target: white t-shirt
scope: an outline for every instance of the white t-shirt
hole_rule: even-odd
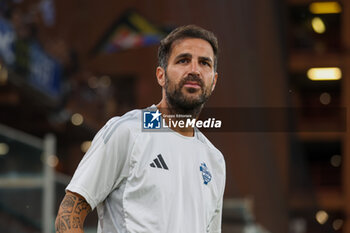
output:
[[[84,197],[93,210],[96,206],[99,219],[98,232],[109,233],[200,233],[208,232],[213,233],[221,232],[221,223],[222,205],[225,182],[225,163],[222,154],[209,141],[203,134],[196,130],[194,137],[186,137],[170,129],[166,132],[142,132],[142,110],[133,110],[120,117],[114,117],[97,133],[90,148],[83,158],[66,190],[77,193]]]

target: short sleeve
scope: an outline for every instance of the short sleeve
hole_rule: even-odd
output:
[[[119,118],[112,118],[95,136],[89,149],[79,164],[75,172],[71,181],[67,187],[66,190],[77,193],[84,197],[91,207],[93,209],[107,197],[111,191],[118,187],[122,180],[128,176],[130,167],[129,164],[130,156],[134,141],[127,123]]]
[[[223,197],[221,197],[220,201],[219,201],[217,209],[215,210],[214,215],[209,225],[208,230],[209,233],[221,233],[222,215],[222,209],[223,201]]]
[[[220,198],[219,198],[217,203],[217,207],[214,212],[213,216],[209,224],[207,231],[209,233],[221,233],[222,231],[222,218],[223,200],[224,192],[225,188],[226,176],[226,169],[224,160],[222,159],[223,168],[222,169],[223,173],[223,177],[221,189],[221,193]]]

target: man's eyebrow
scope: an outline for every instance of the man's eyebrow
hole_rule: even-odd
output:
[[[190,58],[193,56],[189,53],[181,53],[183,54],[179,54],[179,55],[175,57],[175,60],[177,60],[181,58]]]
[[[192,56],[192,54],[188,53],[182,53],[175,57],[175,61],[176,60],[183,58],[191,58]],[[209,57],[200,56],[199,59],[203,61],[207,61],[208,62],[213,63],[212,59]]]
[[[199,57],[200,60],[212,63],[213,62],[211,58],[207,57]]]

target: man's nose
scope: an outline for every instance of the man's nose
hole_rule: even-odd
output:
[[[200,74],[199,67],[199,66],[198,62],[194,61],[192,61],[191,64],[191,73],[198,75]]]

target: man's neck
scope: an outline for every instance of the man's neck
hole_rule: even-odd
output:
[[[162,114],[163,119],[167,122],[169,127],[173,130],[179,133],[184,136],[191,137],[195,136],[194,135],[194,128],[190,126],[188,126],[180,127],[179,122],[182,121],[186,122],[188,118],[197,120],[198,116],[199,113],[194,116],[192,114],[188,114],[187,115],[185,111],[177,111],[173,108],[169,107],[167,103],[163,100],[158,104],[156,105],[159,110]]]

